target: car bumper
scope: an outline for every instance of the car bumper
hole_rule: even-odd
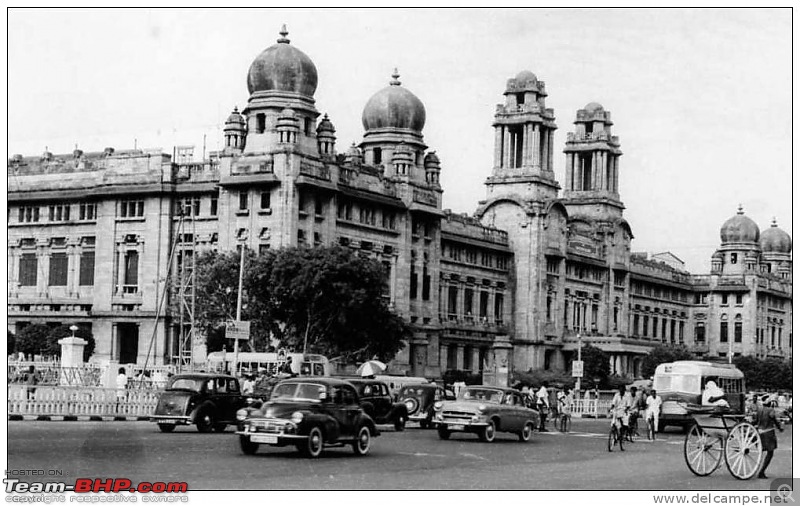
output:
[[[460,431],[467,432],[471,432],[480,430],[489,425],[489,423],[485,421],[465,421],[443,420],[433,420],[439,429],[445,429],[451,432],[456,432]]]
[[[191,420],[189,416],[180,416],[158,415],[154,415],[150,417],[150,421],[152,422],[164,424],[187,425],[191,423]]]
[[[247,438],[251,443],[266,444],[277,446],[293,445],[308,440],[308,435],[287,434],[281,434],[258,432],[242,431],[238,431],[234,434]]]
[[[415,422],[424,421],[428,419],[429,419],[429,415],[426,413],[414,413],[416,414],[409,415],[408,419]]]

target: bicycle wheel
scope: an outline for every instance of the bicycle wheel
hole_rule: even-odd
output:
[[[756,427],[747,422],[740,422],[732,429],[727,438],[724,447],[724,455],[726,464],[731,474],[736,478],[742,480],[750,479],[761,467],[763,453],[761,439]]]
[[[620,451],[624,451],[623,444],[624,435],[621,431],[617,429],[616,425],[612,425],[609,433],[608,440],[608,451],[612,453],[614,446],[619,445]]]
[[[655,426],[654,421],[651,417],[651,419],[648,419],[647,426],[647,434],[648,440],[654,441],[655,439]]]

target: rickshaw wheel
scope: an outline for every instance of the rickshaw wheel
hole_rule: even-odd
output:
[[[760,436],[757,429],[751,424],[747,422],[741,422],[734,426],[726,439],[724,452],[726,464],[731,474],[736,478],[742,480],[746,480],[752,478],[761,467],[762,459],[762,446]]]
[[[695,424],[691,428],[686,435],[684,443],[684,455],[686,464],[693,473],[698,476],[707,476],[711,474],[720,466],[723,455],[723,441],[719,438],[706,433],[700,426]]]

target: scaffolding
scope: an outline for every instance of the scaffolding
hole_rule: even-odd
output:
[[[177,257],[171,278],[172,294],[171,298],[177,305],[178,318],[177,339],[177,350],[173,350],[172,362],[177,366],[179,371],[193,368],[194,360],[194,347],[196,336],[195,314],[196,242],[196,235],[194,219],[190,219],[190,226],[187,227],[186,219],[187,211],[191,217],[193,209],[191,200],[187,201],[178,201],[179,219],[175,235],[175,247],[177,251]]]

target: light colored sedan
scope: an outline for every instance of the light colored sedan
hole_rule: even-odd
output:
[[[448,439],[453,432],[468,432],[477,434],[483,442],[494,442],[497,431],[518,434],[520,441],[529,441],[539,415],[537,410],[526,407],[522,393],[516,390],[491,386],[470,386],[461,390],[456,401],[440,401],[436,403],[436,414],[434,419],[440,439]]]

